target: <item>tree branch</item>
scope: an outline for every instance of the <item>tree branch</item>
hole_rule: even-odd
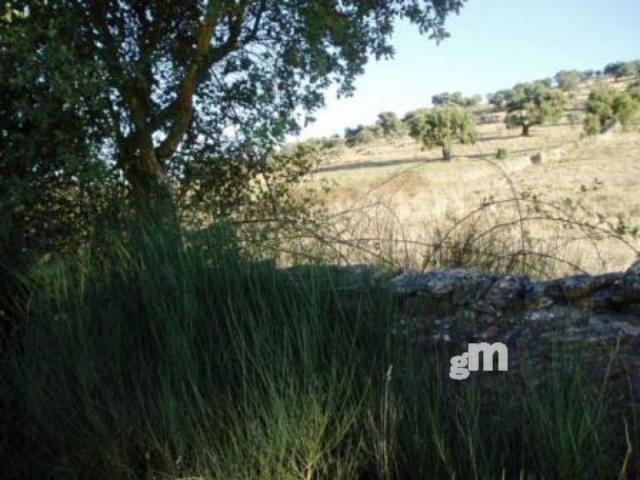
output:
[[[198,32],[196,48],[192,60],[185,76],[179,86],[177,97],[168,109],[174,113],[174,120],[165,139],[156,150],[157,158],[164,159],[170,157],[176,150],[182,139],[191,121],[193,113],[193,106],[192,99],[198,86],[198,82],[210,45],[212,37],[219,19],[219,13],[211,1],[208,5],[208,12]]]
[[[190,124],[193,114],[193,99],[200,81],[202,73],[240,47],[254,40],[258,33],[261,20],[266,7],[266,0],[261,0],[256,13],[249,33],[243,38],[242,33],[248,1],[241,2],[237,12],[228,12],[227,16],[229,23],[228,27],[229,31],[227,38],[218,46],[211,48],[210,44],[219,18],[212,6],[198,35],[197,48],[186,75],[180,85],[178,95],[174,102],[167,109],[173,113],[174,119],[166,138],[156,149],[156,153],[159,159],[165,159],[173,155],[181,142]]]

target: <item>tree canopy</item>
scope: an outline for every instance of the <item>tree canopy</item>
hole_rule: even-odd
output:
[[[623,77],[628,76],[634,75],[640,72],[640,60],[634,60],[636,61],[622,62],[614,62],[606,65],[603,71],[605,75],[613,76],[617,80]]]
[[[565,70],[557,72],[554,78],[558,86],[561,90],[569,92],[574,90],[578,88],[579,84],[585,79],[585,75],[581,72],[576,70]]]
[[[29,45],[37,54],[22,62],[17,58],[3,65],[20,79],[20,96],[9,100],[12,108],[25,108],[34,96],[44,103],[52,96],[70,114],[75,114],[74,132],[64,132],[81,137],[85,144],[110,160],[136,192],[146,198],[151,190],[194,181],[211,174],[222,161],[245,162],[248,166],[265,157],[286,135],[297,132],[313,111],[323,104],[323,91],[334,82],[340,95],[352,93],[354,79],[362,70],[369,56],[386,57],[394,54],[390,41],[395,19],[406,18],[433,39],[445,38],[444,22],[449,13],[458,11],[465,0],[431,0],[286,2],[271,0],[149,1],[65,0],[55,1],[8,1],[2,22],[4,55],[14,55],[20,45]],[[23,125],[8,125],[7,132],[27,128]],[[43,107],[55,110],[55,105],[48,104]],[[3,83],[12,82],[3,74]]]
[[[551,121],[557,120],[561,114],[566,102],[565,96],[561,91],[550,88],[540,83],[519,85],[514,88],[513,93],[507,104],[507,114],[505,121],[508,127],[522,127],[522,136],[528,136],[530,126],[543,124]]]
[[[432,148],[438,146],[442,147],[443,151],[443,157],[446,161],[451,159],[451,149],[454,143],[469,144],[475,143],[477,136],[475,125],[473,118],[469,113],[457,107],[446,107],[432,110],[417,116],[412,120],[410,128],[410,135],[421,143],[426,148]]]
[[[257,175],[264,176],[285,163],[270,161],[286,136],[297,132],[323,104],[326,88],[336,84],[339,96],[352,93],[355,79],[370,57],[380,58],[394,55],[390,41],[395,21],[402,18],[416,25],[420,32],[437,41],[446,37],[445,19],[460,9],[466,0],[333,0],[294,2],[275,0],[149,0],[57,0],[9,0],[0,6],[0,221],[0,239],[22,245],[39,230],[43,239],[77,224],[94,209],[106,209],[116,196],[133,200],[136,211],[157,205],[198,204],[215,213],[242,208],[249,197],[247,187]]]
[[[437,107],[451,105],[463,107],[470,107],[478,105],[482,102],[482,96],[478,95],[475,95],[471,97],[464,97],[461,92],[444,92],[432,96],[431,101],[433,105]]]
[[[394,112],[382,112],[378,114],[378,119],[376,124],[381,130],[384,135],[388,136],[400,133],[403,130],[404,126],[401,120],[397,116]]]
[[[512,98],[513,94],[513,89],[503,89],[487,95],[487,99],[488,103],[492,105],[499,110],[505,107],[510,99]]]
[[[640,98],[634,91],[632,87],[627,91],[620,91],[611,87],[593,90],[589,95],[586,105],[586,110],[587,114],[584,123],[584,130],[587,135],[595,135],[599,133],[608,126],[618,121],[624,128],[640,118]]]

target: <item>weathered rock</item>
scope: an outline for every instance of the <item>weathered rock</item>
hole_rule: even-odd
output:
[[[391,279],[389,284],[397,304],[399,330],[414,337],[420,345],[426,347],[429,343],[448,344],[454,349],[466,343],[481,341],[506,343],[510,349],[510,360],[517,363],[521,352],[526,349],[528,360],[543,367],[548,364],[552,345],[570,345],[572,349],[582,349],[593,364],[594,371],[608,371],[611,352],[615,351],[616,360],[610,373],[631,372],[640,376],[640,277],[640,261],[624,272],[593,276],[578,275],[537,283],[526,277],[511,275],[497,276],[474,269],[460,268],[423,273],[408,272]],[[636,383],[640,386],[640,377]]]

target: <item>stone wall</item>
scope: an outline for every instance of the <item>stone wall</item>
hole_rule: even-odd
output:
[[[631,379],[634,388],[640,388],[640,261],[626,271],[595,276],[579,275],[548,281],[535,282],[526,277],[511,275],[491,275],[476,269],[455,269],[421,273],[405,273],[390,279],[389,284],[396,302],[398,327],[424,345],[449,345],[455,350],[466,343],[485,342],[503,342],[509,347],[510,369],[517,364],[520,353],[525,349],[530,359],[548,358],[552,346],[564,345],[582,348],[590,367],[600,371],[605,368],[612,377],[624,372],[624,379]]]
[[[559,347],[582,355],[587,369],[598,374],[605,371],[610,378],[623,378],[640,396],[640,261],[626,271],[593,276],[577,275],[549,281],[535,281],[523,276],[490,274],[474,268],[459,268],[422,273],[408,272],[388,277],[367,266],[357,266],[340,269],[346,275],[345,288],[356,294],[373,281],[392,294],[396,307],[396,332],[407,336],[421,348],[443,348],[447,352],[459,354],[468,343],[487,342],[504,342],[509,348],[509,370],[517,368],[525,351],[528,360],[542,372],[549,371],[552,353]]]

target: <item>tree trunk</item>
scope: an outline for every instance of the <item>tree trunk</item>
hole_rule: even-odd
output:
[[[451,161],[452,159],[452,155],[451,148],[449,147],[443,147],[443,160],[447,161]]]
[[[151,217],[155,220],[168,220],[173,224],[176,215],[171,186],[164,165],[159,161],[151,140],[143,138],[129,139],[129,145],[125,153],[126,157],[123,162],[126,167],[127,178],[131,185],[131,194],[134,208],[138,216]]]

